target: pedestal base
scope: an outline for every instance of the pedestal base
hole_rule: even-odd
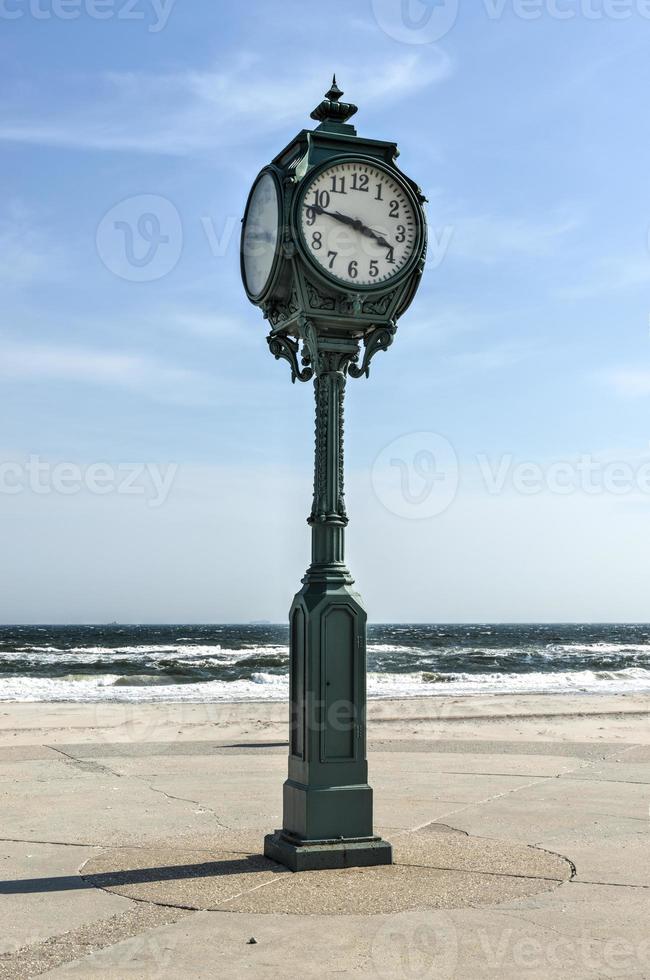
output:
[[[266,835],[264,843],[264,853],[267,858],[284,865],[294,872],[385,865],[391,865],[393,861],[392,845],[378,837],[359,839],[344,839],[325,841],[300,841],[287,836],[279,829],[273,834]]]

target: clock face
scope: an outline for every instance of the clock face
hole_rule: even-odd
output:
[[[383,286],[402,271],[412,257],[419,238],[419,218],[414,205],[401,182],[380,166],[360,161],[342,161],[317,174],[309,184],[300,201],[299,223],[308,253],[327,275],[352,286]]]
[[[267,172],[260,177],[254,186],[249,199],[242,236],[242,267],[245,284],[250,294],[254,296],[260,295],[268,283],[274,264],[277,250],[279,218],[280,211],[277,185],[271,174]]]

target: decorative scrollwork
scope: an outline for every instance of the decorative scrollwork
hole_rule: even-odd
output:
[[[337,372],[341,373],[344,378],[347,373],[349,364],[358,360],[358,341],[350,338],[324,338],[318,331],[314,322],[309,317],[301,317],[298,322],[298,332],[303,343],[302,358],[303,363],[311,366],[316,376]]]
[[[368,299],[363,304],[362,313],[368,315],[385,316],[388,311],[393,300],[396,294],[396,290],[393,291],[382,296],[383,297]]]
[[[302,359],[305,364],[311,365],[315,373],[319,374],[319,365],[320,361],[318,343],[318,334],[314,324],[309,318],[302,316],[298,322],[298,328],[299,334],[303,342],[303,348]]]
[[[358,317],[362,315],[363,301],[363,295],[357,292],[355,293],[345,293],[340,295],[337,301],[336,306],[337,311],[343,316],[348,317]]]
[[[292,372],[292,384],[297,380],[303,382],[307,382],[313,377],[314,371],[309,365],[301,369],[298,361],[299,347],[298,342],[283,334],[271,334],[267,339],[270,351],[277,360],[284,359],[289,362]]]
[[[364,355],[360,366],[351,363],[348,370],[350,375],[355,378],[363,376],[369,377],[369,368],[371,360],[378,351],[385,351],[392,345],[396,329],[395,324],[388,326],[377,327],[364,338]]]
[[[299,306],[297,293],[295,288],[285,303],[277,301],[269,303],[265,308],[265,314],[273,326],[275,327],[289,319],[298,312]]]
[[[335,297],[331,296],[327,296],[323,294],[307,279],[305,283],[309,305],[313,310],[334,311],[336,307]]]

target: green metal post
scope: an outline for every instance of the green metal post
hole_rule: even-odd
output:
[[[283,828],[265,839],[265,854],[295,871],[392,863],[392,846],[373,834],[372,791],[367,780],[366,739],[366,615],[345,562],[344,537],[348,521],[345,508],[343,452],[344,398],[348,366],[358,352],[358,343],[345,336],[319,340],[315,369],[316,429],[314,496],[309,522],[312,529],[312,561],[290,611],[290,749],[288,778],[284,785]]]

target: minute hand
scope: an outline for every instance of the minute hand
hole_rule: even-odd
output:
[[[319,205],[306,205],[307,209],[313,211],[317,214],[322,214],[330,216],[337,220],[354,228],[364,235],[375,239],[381,247],[391,248],[393,247],[384,237],[367,226],[360,220],[344,214],[338,211],[334,212],[328,211]]]
[[[384,236],[367,226],[359,219],[351,218],[339,212],[333,212],[332,216],[351,225],[362,234],[367,237],[374,238],[381,247],[392,248],[391,244],[386,240]]]
[[[389,249],[393,247],[391,245],[384,236],[376,232],[372,229],[365,225],[361,224],[360,230],[363,234],[376,240],[378,244]]]

